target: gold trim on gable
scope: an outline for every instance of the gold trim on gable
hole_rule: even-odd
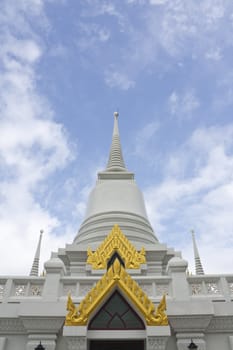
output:
[[[145,253],[145,249],[143,247],[139,253],[122,232],[118,225],[114,225],[112,230],[105,239],[95,252],[92,252],[89,247],[87,253],[88,257],[86,263],[91,265],[93,269],[106,269],[108,260],[110,259],[112,255],[116,250],[123,259],[125,264],[125,269],[136,269],[140,268],[140,265],[146,263]]]
[[[126,271],[117,258],[116,258],[113,264],[85,297],[77,308],[75,306],[70,295],[68,295],[67,308],[68,313],[66,317],[65,326],[79,326],[86,325],[92,312],[100,305],[108,293],[109,294],[117,286],[133,303],[141,313],[144,316],[146,324],[152,326],[164,326],[168,325],[168,319],[165,313],[166,307],[166,300],[164,295],[156,310],[154,305],[145,293]]]

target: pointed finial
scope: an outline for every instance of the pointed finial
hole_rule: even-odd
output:
[[[194,255],[195,263],[195,267],[196,275],[204,275],[204,272],[200,258],[200,257],[197,246],[195,238],[195,233],[193,229],[191,231],[193,243]]]
[[[39,270],[39,266],[40,252],[42,236],[44,231],[41,228],[40,233],[39,241],[38,243],[35,255],[30,274],[30,276],[38,276]]]
[[[119,134],[118,121],[119,112],[117,111],[115,112],[114,113],[114,126],[113,131],[112,142],[107,167],[106,171],[126,171],[121,148],[120,138]]]

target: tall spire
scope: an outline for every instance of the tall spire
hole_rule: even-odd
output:
[[[113,131],[112,142],[110,151],[109,158],[106,170],[109,171],[126,171],[125,164],[123,158],[121,147],[119,132],[118,123],[118,118],[119,114],[118,112],[114,112],[114,126]]]
[[[40,235],[38,244],[34,259],[31,270],[30,275],[31,276],[38,276],[39,270],[39,264],[40,254],[41,242],[42,238],[43,230],[40,230]]]
[[[113,225],[117,223],[122,229],[129,240],[134,244],[153,244],[158,242],[147,216],[144,200],[143,196],[134,179],[134,173],[129,171],[125,166],[122,154],[121,146],[118,127],[118,112],[114,112],[114,124],[112,142],[107,166],[104,171],[99,172],[96,184],[89,196],[84,220],[74,240],[76,244],[86,245],[87,247],[91,244],[100,244],[105,238],[107,233],[112,229]]]
[[[193,243],[194,255],[195,261],[195,265],[196,275],[204,275],[204,272],[200,258],[197,246],[195,238],[195,234],[194,230],[191,230],[192,237]]]

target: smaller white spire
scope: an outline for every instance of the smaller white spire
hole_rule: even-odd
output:
[[[109,158],[106,170],[109,171],[126,171],[125,165],[122,153],[120,140],[118,124],[118,120],[119,114],[118,112],[114,112],[114,126],[113,131],[112,142],[110,151]]]
[[[31,276],[38,276],[39,272],[39,265],[40,253],[41,243],[43,232],[43,230],[40,230],[40,235],[39,240],[36,251],[34,259],[31,270],[30,275]]]
[[[195,238],[195,234],[194,230],[191,230],[192,237],[193,243],[194,256],[195,262],[195,267],[196,275],[204,275],[204,272],[200,258],[200,257],[197,246]]]

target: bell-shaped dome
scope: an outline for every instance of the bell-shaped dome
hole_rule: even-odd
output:
[[[74,241],[75,243],[89,245],[92,243],[101,243],[115,224],[118,224],[126,236],[133,244],[138,245],[156,243],[157,239],[147,217],[143,196],[134,179],[134,174],[128,171],[125,166],[122,153],[119,134],[118,123],[118,113],[114,112],[114,125],[112,141],[108,163],[105,171],[99,173],[96,185],[90,194],[87,206],[85,218]]]

